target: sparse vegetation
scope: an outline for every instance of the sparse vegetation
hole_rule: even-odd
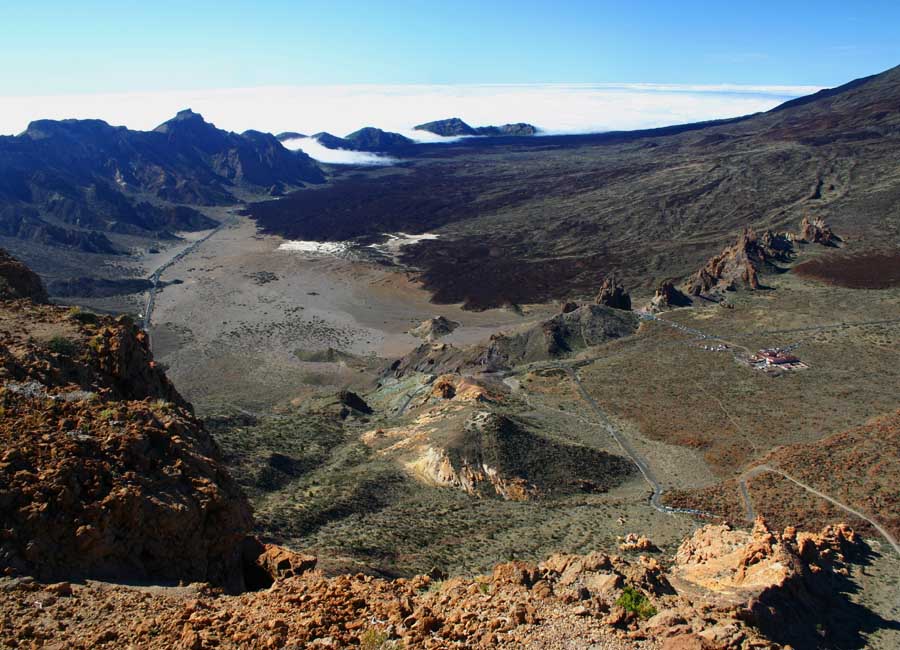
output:
[[[77,346],[75,342],[70,339],[63,336],[54,336],[47,344],[48,349],[53,353],[65,356],[74,356],[77,352]]]
[[[401,640],[391,640],[387,632],[379,629],[372,628],[365,631],[360,637],[360,650],[401,650],[404,646]]]
[[[640,591],[631,586],[625,586],[622,593],[614,603],[627,611],[635,614],[642,619],[649,619],[657,613],[656,609],[645,595]]]
[[[92,312],[86,311],[81,308],[76,306],[71,308],[67,313],[67,318],[83,324],[97,324],[99,321],[99,316]]]

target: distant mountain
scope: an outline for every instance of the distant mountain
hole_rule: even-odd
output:
[[[385,151],[414,144],[414,141],[400,134],[386,131],[373,127],[365,127],[345,136],[344,139],[351,144],[354,150],[374,152]]]
[[[413,145],[414,141],[400,134],[386,131],[373,127],[364,127],[342,138],[326,132],[321,132],[311,136],[328,149],[338,149],[369,152],[385,152],[398,148]]]
[[[317,141],[323,146],[330,149],[349,149],[350,143],[343,138],[339,137],[327,132],[320,132],[310,136]]]
[[[459,118],[454,117],[446,119],[434,121],[418,125],[413,128],[416,130],[420,130],[429,132],[437,135],[446,137],[457,136],[471,136],[478,135],[477,131]]]
[[[493,136],[529,136],[534,135],[539,131],[535,126],[527,123],[515,123],[513,124],[506,124],[499,126],[492,126],[476,127],[475,130],[478,135]]]
[[[134,131],[98,120],[34,120],[20,136],[0,137],[0,236],[89,252],[112,253],[118,248],[109,238],[110,233],[144,236],[171,236],[171,231],[207,229],[216,223],[188,205],[219,205],[237,202],[239,194],[249,192],[257,194],[286,186],[296,187],[325,179],[316,163],[303,153],[287,151],[273,135],[252,131],[238,134],[220,130],[190,110],[185,110],[150,132]]]
[[[289,140],[305,138],[309,136],[297,132],[288,131],[279,133],[274,137],[280,142],[284,142]]]
[[[527,136],[534,135],[539,131],[534,125],[523,123],[506,124],[499,126],[490,126],[472,127],[459,118],[454,117],[418,125],[413,128],[445,137],[462,136],[473,136],[477,135],[488,136]]]

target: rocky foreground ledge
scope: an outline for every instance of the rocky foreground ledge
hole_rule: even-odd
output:
[[[537,565],[520,562],[498,564],[490,575],[436,580],[427,576],[388,581],[361,575],[329,577],[295,562],[302,574],[279,578],[265,590],[230,596],[204,583],[172,588],[136,588],[93,582],[44,584],[25,577],[0,579],[0,643],[7,647],[80,648],[355,648],[637,648],[673,650],[725,648],[731,649],[805,647],[831,633],[834,600],[849,557],[863,547],[858,537],[845,526],[830,527],[817,534],[771,531],[759,520],[751,533],[721,525],[707,526],[683,543],[669,568],[644,555],[630,560],[595,552],[586,556],[556,555]],[[293,555],[284,550],[275,552],[275,567],[290,568]]]

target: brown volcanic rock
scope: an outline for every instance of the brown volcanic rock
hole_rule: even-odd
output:
[[[146,333],[126,316],[114,318],[75,311],[56,306],[36,304],[30,301],[0,302],[0,379],[10,379],[22,382],[36,381],[51,391],[80,389],[97,393],[106,399],[132,399],[159,398],[189,409],[190,405],[177,391],[153,359]]]
[[[623,310],[631,310],[631,300],[630,296],[625,290],[623,286],[615,276],[612,275],[605,278],[600,289],[595,301],[598,304],[604,305],[611,308]]]
[[[808,217],[804,217],[800,224],[800,240],[813,244],[822,244],[822,246],[830,246],[835,247],[840,244],[841,238],[834,234],[829,226],[822,217],[817,217],[811,222]]]
[[[859,544],[852,532],[838,525],[818,535],[791,531],[778,535],[759,525],[752,534],[708,525],[682,546],[674,569],[667,573],[657,561],[643,557],[631,560],[599,553],[552,556],[539,565],[518,561],[497,565],[489,575],[450,578],[438,583],[427,576],[386,580],[363,575],[327,577],[315,569],[278,580],[268,589],[232,597],[199,585],[149,594],[117,585],[46,585],[24,582],[2,584],[0,591],[0,621],[16,621],[13,625],[0,625],[0,646],[31,638],[53,647],[89,648],[102,647],[178,648],[391,647],[391,642],[406,648],[538,648],[595,646],[615,650],[669,648],[726,649],[781,648],[756,627],[779,596],[793,600],[779,611],[783,621],[804,614],[827,617],[836,611],[815,610],[819,603],[796,585],[798,575],[840,575],[844,556]],[[615,604],[627,586],[657,610],[645,620]],[[735,587],[745,589],[745,597],[722,602],[715,594]],[[676,593],[673,584],[686,594]]]
[[[845,638],[854,631],[836,628],[839,609],[848,605],[839,596],[837,584],[847,572],[844,565],[865,547],[862,541],[847,525],[828,526],[819,533],[800,533],[789,527],[782,534],[772,530],[758,517],[751,533],[735,530],[726,525],[704,527],[683,543],[675,556],[675,564],[668,577],[678,593],[690,599],[695,606],[716,612],[717,624],[699,634],[728,647],[742,630],[738,620],[747,623],[773,641],[798,647],[816,647],[823,629],[832,640]],[[721,623],[730,618],[727,626]]]
[[[141,401],[65,400],[19,394],[7,387],[0,390],[0,442],[0,520],[4,521],[0,549],[0,566],[47,579],[75,576],[207,581],[238,590],[243,587],[239,546],[251,526],[250,507],[221,464],[219,450],[200,422],[187,411],[172,404]]]
[[[670,308],[688,306],[692,304],[692,300],[685,294],[677,288],[671,280],[664,280],[658,287],[655,294],[648,307],[649,311],[654,312],[663,311]]]
[[[726,248],[719,254],[709,260],[687,283],[687,293],[694,296],[743,289],[755,290],[760,288],[759,274],[776,261],[785,261],[790,258],[792,246],[788,237],[783,234],[766,231],[759,237],[751,228],[746,228],[739,237],[735,244]]]
[[[28,298],[36,302],[46,303],[48,299],[46,290],[40,278],[24,264],[11,256],[7,251],[0,249],[0,299],[4,300]]]
[[[115,319],[19,300],[0,302],[0,494],[0,570],[36,575],[42,579],[89,576],[123,579],[207,581],[236,591],[243,588],[241,545],[252,524],[248,502],[223,467],[217,445],[153,360],[144,333],[126,318]]]

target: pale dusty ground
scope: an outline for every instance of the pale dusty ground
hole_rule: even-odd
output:
[[[292,354],[296,350],[324,350],[330,347],[358,355],[397,358],[423,342],[404,332],[436,314],[461,323],[461,327],[442,340],[453,344],[472,344],[501,329],[514,328],[546,316],[552,308],[525,307],[524,316],[504,309],[475,312],[463,311],[459,305],[436,305],[429,302],[429,294],[402,271],[341,257],[277,250],[282,238],[257,235],[252,220],[241,218],[236,225],[224,228],[164,272],[162,281],[182,280],[184,284],[168,286],[158,294],[152,320],[151,337],[158,358],[170,366],[170,375],[185,395],[200,404],[211,401],[228,402],[241,397],[246,405],[264,407],[292,397],[300,384],[352,385],[354,372],[335,364],[301,362]],[[247,396],[249,379],[256,388]]]

